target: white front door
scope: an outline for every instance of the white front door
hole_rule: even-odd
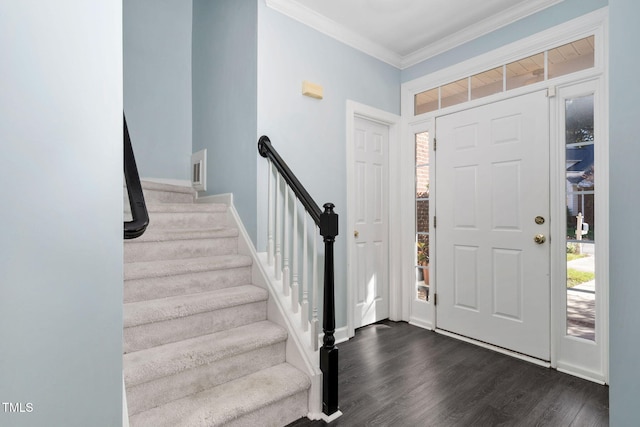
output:
[[[549,219],[549,149],[548,100],[545,91],[541,91],[436,118],[437,158],[437,225],[437,328],[445,330],[544,360],[550,360],[550,272]]]
[[[389,130],[388,126],[356,117],[354,125],[353,151],[354,155],[353,174],[353,188],[350,193],[355,199],[351,204],[354,208],[353,222],[354,240],[351,262],[352,285],[355,286],[354,329],[389,317],[388,248],[388,152]]]

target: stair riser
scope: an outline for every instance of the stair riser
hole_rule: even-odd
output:
[[[198,426],[278,426],[286,425],[307,414],[307,392],[311,383],[301,372],[285,363],[264,369],[199,393],[193,394],[141,413],[137,414],[130,418],[132,427],[147,426],[155,427]]]
[[[124,328],[124,352],[128,353],[156,346],[241,326],[251,323],[266,320],[267,305],[265,301],[251,303],[217,310],[165,321]]]
[[[272,427],[278,427],[285,426],[307,415],[308,391],[298,392],[298,393],[255,411],[244,415],[223,425],[226,427],[244,427],[249,426]],[[215,424],[207,424],[212,426]]]
[[[213,362],[209,364],[131,387],[127,387],[127,402],[130,416],[152,408],[233,380],[252,373],[284,362],[285,356],[285,343],[281,342],[244,353]]]
[[[151,212],[150,219],[149,229],[178,229],[203,228],[210,227],[214,225],[227,225],[227,216],[226,212],[217,212],[213,213],[199,212],[186,212],[180,213],[158,212]]]
[[[237,237],[223,237],[207,239],[167,241],[159,242],[139,242],[134,241],[125,243],[124,248],[124,256],[125,262],[133,262],[152,261],[176,259],[183,259],[232,254],[237,253]]]
[[[124,303],[135,302],[180,295],[184,295],[209,291],[247,284],[251,284],[251,268],[248,267],[227,269],[156,278],[129,280],[125,281],[124,288]]]
[[[194,199],[193,195],[188,193],[174,192],[152,190],[148,189],[143,190],[146,204],[157,203],[193,203]]]
[[[230,425],[239,426],[284,426],[307,414],[309,380],[303,373],[286,363],[286,331],[266,320],[268,291],[252,285],[251,257],[238,255],[238,232],[225,204],[194,204],[196,194],[186,188],[145,182],[143,187],[150,218],[148,230],[142,238],[125,242],[124,321],[125,327],[123,331],[124,369],[130,425],[161,427]],[[125,218],[130,218],[128,203],[125,190]]]

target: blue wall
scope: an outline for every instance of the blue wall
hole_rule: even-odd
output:
[[[11,413],[0,404],[0,425],[15,427],[61,426],[74,427],[114,427],[122,424],[122,259],[123,255],[122,78],[122,3],[109,0],[43,2],[39,0],[0,1],[0,164],[2,237],[0,241],[0,402],[32,404],[33,412]]]
[[[124,0],[123,5],[124,78],[124,95],[125,111],[140,176],[144,178],[160,178],[189,180],[192,139],[191,67],[192,5],[191,0]]]
[[[255,163],[257,116],[257,0],[194,0],[193,11],[193,55],[192,62],[193,88],[193,152],[208,148],[207,194],[233,193],[235,205],[249,234],[256,243],[256,168]]]
[[[341,234],[336,240],[336,327],[346,326],[346,234],[346,102],[349,99],[396,114],[400,114],[400,74],[399,70],[347,46],[269,8],[260,0],[258,27],[258,133],[254,135],[251,149],[254,168],[257,160],[258,251],[266,251],[266,221],[267,161],[257,154],[257,137],[267,134],[276,148],[318,204],[333,202],[340,217]],[[303,96],[301,92],[303,79],[324,86],[324,100],[318,100]]]
[[[607,0],[565,0],[558,4],[499,29],[406,69],[402,71],[402,83],[410,81],[438,70],[445,68],[529,36],[600,8],[607,6]]]
[[[640,281],[638,271],[638,252],[637,242],[640,237],[640,231],[635,226],[640,208],[634,181],[640,158],[640,147],[637,128],[640,115],[640,89],[637,83],[637,72],[640,68],[640,60],[634,49],[630,49],[640,38],[640,27],[637,20],[640,15],[640,4],[635,0],[610,0],[609,10],[610,14],[610,142],[610,255],[610,420],[612,426],[637,426],[640,422]]]

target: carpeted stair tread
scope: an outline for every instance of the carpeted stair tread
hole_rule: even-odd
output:
[[[186,240],[196,240],[217,238],[234,237],[238,237],[238,229],[224,226],[217,226],[204,229],[149,229],[140,237],[134,240],[127,241],[126,244],[130,244],[134,245],[138,243],[159,242]]]
[[[207,292],[169,297],[153,300],[128,303],[124,303],[124,328],[182,318],[197,314],[266,300],[268,296],[268,291],[253,285],[241,285]]]
[[[310,380],[306,375],[286,362],[287,330],[268,320],[268,291],[252,284],[252,257],[238,254],[238,232],[228,213],[229,207],[223,203],[197,203],[196,193],[191,187],[142,181],[151,224],[141,238],[124,242],[124,295],[123,366],[131,426],[181,427],[224,425],[233,426],[283,426],[307,414]],[[127,195],[125,194],[125,217],[130,216]]]
[[[250,256],[235,254],[223,255],[207,257],[173,260],[151,261],[127,263],[124,264],[124,280],[133,280],[147,278],[154,278],[172,276],[201,272],[245,267],[253,265]]]
[[[284,329],[269,321],[262,321],[240,327],[151,348],[134,352],[124,355],[124,372],[127,388],[162,377],[176,374],[200,366],[210,364],[216,361],[284,341],[287,337],[287,333]]]
[[[298,393],[305,392],[310,386],[310,380],[301,372],[287,363],[283,363],[257,372],[220,385],[208,390],[203,391],[135,415],[130,418],[132,427],[150,426],[154,427],[207,426],[218,426],[235,420],[245,415],[274,404]],[[271,424],[266,419],[260,424],[266,426]]]
[[[149,213],[205,213],[226,212],[228,208],[226,204],[218,203],[150,203],[145,205]]]
[[[182,193],[194,195],[197,193],[192,187],[154,182],[142,180],[141,185],[143,190],[148,190],[165,192]]]

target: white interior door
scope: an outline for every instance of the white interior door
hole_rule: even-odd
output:
[[[351,270],[352,282],[355,287],[354,314],[354,329],[389,317],[388,242],[388,152],[389,130],[388,126],[356,117],[354,125],[353,151],[354,155],[353,173],[354,179],[351,193],[355,199],[351,204],[354,208],[353,220],[354,242],[351,257]]]
[[[449,331],[544,360],[550,360],[550,309],[549,188],[549,150],[548,97],[541,91],[436,118],[437,146],[437,267],[437,328]]]

